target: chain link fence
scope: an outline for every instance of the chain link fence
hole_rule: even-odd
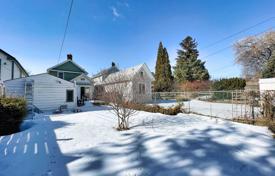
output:
[[[178,103],[183,103],[185,112],[189,113],[193,113],[218,118],[228,119],[239,118],[256,118],[261,117],[261,93],[258,91],[251,91],[236,90],[232,91],[212,91],[176,92],[153,92],[153,104],[155,104],[166,107],[172,106]]]

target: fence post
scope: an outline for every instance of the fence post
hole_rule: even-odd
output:
[[[233,100],[234,92],[232,90],[231,94],[232,98],[231,96],[232,102],[232,120],[234,117],[234,104],[233,106],[234,101]]]
[[[210,113],[211,119],[213,117],[212,114],[212,105],[210,101]]]

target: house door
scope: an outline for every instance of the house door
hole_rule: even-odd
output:
[[[81,99],[83,99],[85,95],[85,87],[81,87],[80,94]]]

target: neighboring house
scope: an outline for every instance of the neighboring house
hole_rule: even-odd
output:
[[[0,83],[5,81],[6,80],[14,79],[18,78],[27,77],[28,75],[27,71],[26,71],[18,61],[17,59],[1,49],[0,50]]]
[[[110,68],[104,70],[92,77],[92,81],[94,82],[95,89],[94,87],[94,98],[100,97],[105,90],[108,90],[108,87],[114,86],[124,83],[122,84],[126,83],[124,92],[128,92],[129,99],[135,99],[135,101],[142,102],[150,102],[152,99],[152,89],[151,89],[154,78],[151,72],[146,64],[142,64],[129,68],[120,71],[115,65],[113,62]]]
[[[77,95],[77,99],[84,99],[91,98],[91,97],[93,90],[93,84],[90,78],[87,76],[88,74],[84,69],[73,61],[73,58],[71,54],[68,54],[67,56],[67,60],[48,69],[47,70],[47,71],[49,74],[59,78],[63,79],[67,81],[74,82],[76,83]]]
[[[4,82],[5,86],[5,93],[7,96],[24,97],[27,101],[29,111],[30,110],[38,109],[42,110],[54,110],[58,109],[61,105],[65,105],[69,108],[75,108],[77,104],[76,95],[77,88],[75,83],[70,82],[63,79],[58,78],[47,73],[39,74],[23,78],[20,78],[12,80],[8,80]]]
[[[7,80],[19,78],[28,76],[28,74],[27,72],[18,61],[17,59],[1,49],[0,50],[0,96],[3,96],[4,94],[4,81]]]
[[[259,79],[259,87],[261,92],[264,91],[271,90],[275,91],[275,78],[267,78],[263,79]]]

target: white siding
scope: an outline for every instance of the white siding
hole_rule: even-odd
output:
[[[260,79],[259,82],[260,91],[271,90],[275,90],[275,78],[268,78],[266,79]]]
[[[143,67],[139,70],[139,72],[134,76],[133,83],[133,90],[135,95],[138,100],[138,101],[143,102],[150,102],[152,99],[152,91],[151,89],[152,85],[152,80]],[[145,94],[139,94],[139,84],[144,84],[145,86]],[[140,76],[140,73],[143,72],[143,77]]]
[[[77,77],[72,80],[71,81],[71,82],[75,82],[77,86],[76,91],[77,89],[77,97],[81,98],[80,97],[81,93],[81,87],[85,87],[85,93],[87,97],[88,95],[88,98],[92,98],[92,94],[94,90],[94,86],[91,80],[85,75],[81,75]],[[88,90],[88,91],[86,90],[87,88]]]
[[[6,96],[13,97],[24,97],[25,93],[25,79],[23,78],[21,79],[17,79],[9,81],[5,81],[4,83],[5,87],[5,92]]]
[[[7,59],[7,55],[2,53],[3,52],[0,52],[1,66],[0,80],[2,81],[9,80],[12,78],[12,61]],[[15,61],[14,64],[14,79],[19,78],[20,78],[21,74],[20,76],[20,69],[18,65],[17,65]],[[23,75],[22,73],[22,77],[24,77],[27,75]]]
[[[6,89],[6,93],[10,95],[15,95],[15,93],[19,96],[24,96],[25,88],[25,81],[28,80],[32,80],[34,81],[33,90],[33,104],[42,110],[53,110],[57,109],[60,105],[66,105],[69,107],[67,108],[72,108],[76,107],[76,88],[74,84],[74,83],[69,82],[50,75],[48,74],[40,74],[38,75],[30,76],[30,77],[12,80],[6,81],[5,83]],[[66,102],[66,90],[74,90],[74,102]]]

